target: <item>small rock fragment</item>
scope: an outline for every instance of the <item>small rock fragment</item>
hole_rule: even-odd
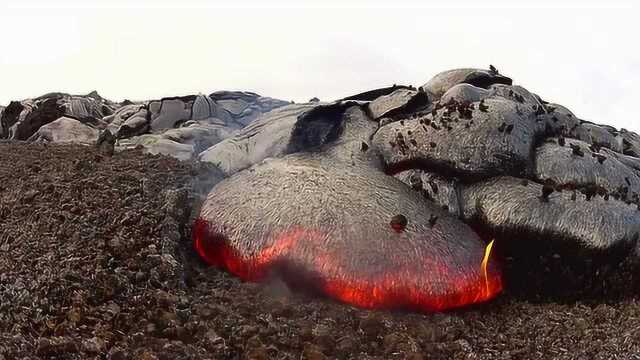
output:
[[[432,214],[431,214],[428,221],[431,227],[434,227],[439,217]]]
[[[391,220],[390,224],[393,229],[397,232],[402,232],[406,227],[408,223],[407,219],[404,215],[400,214],[399,214],[394,216]]]

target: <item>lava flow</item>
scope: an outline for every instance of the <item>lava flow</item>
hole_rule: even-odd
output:
[[[230,246],[227,237],[204,220],[197,219],[193,228],[194,247],[200,256],[210,265],[223,268],[245,281],[261,281],[275,271],[287,282],[304,278],[302,283],[313,284],[314,289],[332,298],[363,308],[402,308],[423,311],[439,311],[485,301],[495,297],[502,289],[501,276],[491,256],[493,241],[487,245],[482,258],[478,260],[476,270],[469,274],[438,259],[424,259],[426,266],[407,263],[399,259],[383,271],[364,271],[349,269],[349,261],[342,251],[326,247],[326,238],[321,231],[295,228],[282,232],[267,243],[271,244],[255,254],[244,256]]]
[[[481,268],[482,274],[485,284],[485,294],[487,295],[491,294],[491,288],[492,284],[490,280],[489,279],[488,268],[488,264],[490,256],[494,242],[494,240],[493,240],[486,246],[484,257],[481,264]]]

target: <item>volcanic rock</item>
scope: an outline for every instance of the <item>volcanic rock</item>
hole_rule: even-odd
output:
[[[209,95],[214,101],[231,115],[235,123],[242,127],[246,126],[251,123],[262,114],[283,106],[289,104],[288,102],[268,97],[262,97],[257,94],[250,92],[226,91],[218,91]]]
[[[0,106],[0,119],[2,119],[2,115],[4,111],[5,107],[4,106]],[[1,121],[0,122],[0,136],[3,132],[3,125]]]
[[[570,117],[576,117],[574,113],[566,107],[562,105],[554,103],[546,103],[545,101],[544,105],[545,107],[547,112],[556,115],[560,115]]]
[[[280,100],[264,97],[248,92],[217,92],[210,95],[194,95],[178,97],[171,97],[143,102],[134,102],[128,101],[118,104],[102,98],[96,91],[84,96],[74,96],[62,93],[50,93],[37,98],[12,103],[0,113],[0,138],[36,141],[93,143],[97,136],[97,131],[106,128],[119,139],[118,150],[137,146],[150,147],[149,152],[153,154],[160,153],[171,155],[183,160],[194,158],[200,153],[228,137],[261,115],[287,103]],[[43,126],[63,117],[64,120],[45,128]],[[80,126],[71,119],[85,125]]]
[[[231,175],[239,171],[259,162],[268,157],[279,157],[286,153],[293,128],[301,114],[317,106],[317,104],[295,104],[281,107],[263,115],[251,124],[241,130],[236,134],[216,144],[200,154],[198,158],[202,161],[213,163],[227,175]]]
[[[534,95],[524,88],[520,86],[516,85],[507,85],[499,83],[490,86],[488,90],[494,96],[499,96],[516,102],[535,109],[539,107],[543,108],[543,104]]]
[[[104,129],[106,130],[101,131],[96,141],[96,147],[100,153],[109,157],[113,155],[115,151],[115,145],[117,138],[113,135],[109,129]]]
[[[510,78],[488,70],[476,69],[455,69],[440,73],[435,76],[420,88],[428,93],[435,99],[439,99],[450,89],[456,85],[464,83],[473,85],[485,89],[494,84],[500,84],[511,85],[512,81]]]
[[[467,101],[468,102],[478,102],[490,96],[491,91],[470,84],[462,83],[452,87],[446,92],[442,96],[440,100],[441,104],[446,104],[452,102],[452,101],[460,103]]]
[[[547,136],[561,136],[580,140],[590,145],[607,148],[617,152],[622,153],[629,148],[628,142],[623,136],[631,137],[628,135],[623,135],[625,131],[619,131],[614,128],[604,125],[595,124],[578,118],[567,109],[556,104],[553,107],[548,104],[538,109],[546,109],[545,112],[540,112],[536,120],[541,129],[543,129]]]
[[[620,135],[623,139],[623,154],[630,155],[634,157],[640,157],[640,135],[629,131],[625,129],[621,129]]]
[[[462,215],[458,196],[459,188],[457,180],[444,177],[436,173],[432,173],[420,170],[407,170],[394,175],[397,178],[419,192],[427,199],[433,202],[456,217]]]
[[[592,144],[595,144],[602,147],[608,148],[614,151],[621,153],[623,152],[623,138],[618,134],[617,130],[605,127],[605,126],[584,122],[581,127],[586,130],[588,138],[587,141]]]
[[[146,105],[142,104],[131,104],[120,107],[115,113],[102,119],[108,124],[108,128],[117,138],[125,138],[144,134],[149,131],[149,114]]]
[[[446,173],[453,173],[476,178],[505,173],[516,174],[526,172],[536,135],[541,132],[535,122],[533,111],[518,111],[518,103],[499,97],[485,99],[484,103],[488,108],[488,112],[479,110],[479,103],[473,103],[463,112],[459,112],[459,105],[453,111],[449,106],[434,110],[434,114],[422,115],[402,121],[391,123],[380,128],[373,138],[374,145],[382,156],[389,171],[396,172],[410,168],[428,168]]]
[[[390,222],[391,227],[396,231],[399,232],[404,231],[408,223],[408,222],[407,218],[403,215],[402,214],[398,214],[398,215],[393,216]]]
[[[539,107],[537,113],[536,121],[541,129],[544,129],[545,133],[549,136],[561,135],[578,139],[584,139],[584,141],[590,141],[590,139],[587,135],[586,130],[582,128],[580,120],[573,116],[568,116],[567,114],[555,113],[546,113],[546,107]]]
[[[192,105],[196,97],[194,96],[187,96],[183,97],[166,98],[150,102],[148,106],[150,114],[150,124],[152,132],[157,132],[175,127],[177,123],[191,120]]]
[[[368,102],[373,101],[383,96],[389,95],[398,90],[414,90],[416,89],[410,86],[398,85],[393,84],[393,86],[375,89],[367,91],[346,97],[340,100],[345,101],[357,101]]]
[[[115,105],[105,100],[98,100],[93,96],[78,96],[60,93],[50,93],[37,98],[11,102],[4,112],[0,120],[2,131],[0,137],[17,140],[26,140],[31,136],[42,126],[52,122],[64,116],[100,127],[106,125],[100,121],[104,117],[113,113]]]
[[[190,121],[186,123],[181,127],[165,131],[160,137],[171,140],[179,143],[192,145],[194,149],[194,156],[204,151],[223,140],[236,133],[237,130],[223,125],[200,120],[202,121]]]
[[[536,97],[521,86],[514,86],[497,83],[485,88],[478,87],[467,83],[463,83],[454,86],[445,93],[438,102],[444,106],[454,103],[475,103],[491,97],[496,98],[503,98],[515,102],[520,105],[522,111],[530,112],[531,110],[544,109],[543,105]],[[480,109],[486,109],[484,102]]]
[[[79,121],[68,117],[62,117],[39,128],[37,132],[30,137],[27,141],[34,142],[56,142],[65,143],[73,142],[85,144],[94,144],[98,137],[99,130],[86,125]]]
[[[224,117],[219,115],[220,111],[219,112],[218,105],[209,97],[201,94],[196,97],[193,103],[192,107],[191,120],[202,120],[211,118]]]
[[[254,118],[248,119],[249,116],[254,116],[241,111],[237,114],[232,111],[238,109],[228,105],[230,102],[243,102],[239,99],[235,100],[234,99],[214,101],[211,97],[200,94],[201,95],[164,98],[160,100],[154,100],[149,102],[148,107],[151,128],[151,132],[158,133],[168,129],[174,128],[187,121],[192,120],[207,120],[211,122],[221,122],[228,126],[236,129],[244,126]],[[256,94],[256,101],[261,98]]]
[[[354,136],[358,136],[356,131],[349,132],[345,132],[345,118],[351,117],[345,111],[354,106],[359,108],[360,103],[353,101],[339,101],[334,103],[317,106],[305,112],[299,116],[293,127],[287,148],[285,153],[292,153],[308,151],[318,151],[323,146],[337,141],[344,142],[355,141]],[[356,121],[350,126],[361,126],[360,131],[365,132],[371,124],[367,122]]]
[[[419,109],[428,105],[429,99],[426,93],[408,89],[399,89],[390,94],[381,96],[368,104],[368,108],[370,115],[373,119],[378,119],[383,117],[387,117],[403,113],[412,113]]]
[[[550,194],[546,202],[540,201],[543,185],[531,182],[524,187],[521,179],[510,177],[498,177],[467,186],[462,189],[461,200],[463,207],[464,217],[467,221],[478,220],[494,232],[512,234],[512,241],[516,241],[524,235],[530,238],[547,238],[567,242],[573,247],[594,250],[606,250],[614,246],[633,245],[640,232],[640,213],[637,206],[613,199],[606,200],[601,196],[589,196],[578,191],[573,201],[573,191],[557,191]]]
[[[119,140],[117,149],[120,151],[135,148],[141,145],[144,149],[145,153],[154,154],[161,154],[171,156],[180,160],[190,160],[195,156],[194,145],[184,144],[165,138],[161,135],[146,134],[122,140]]]
[[[260,115],[285,104],[282,100],[261,97],[257,94],[237,92],[217,92],[209,96],[201,95],[165,98],[144,103],[126,105],[117,110],[115,114],[104,119],[119,139],[126,139],[119,142],[119,148],[124,149],[138,146],[149,147],[148,152],[153,154],[160,153],[176,157],[181,160],[190,159],[230,136]],[[150,130],[153,134],[147,134]]]
[[[570,145],[579,146],[584,151],[584,156],[574,156],[571,146],[563,147],[558,145],[556,140],[547,141],[537,148],[535,160],[537,179],[543,182],[550,180],[559,185],[568,185],[577,188],[593,185],[604,188],[607,192],[612,193],[621,188],[627,188],[630,196],[633,193],[640,194],[640,178],[639,173],[619,160],[623,155],[604,148],[598,153],[592,151],[587,143],[577,140],[566,140]]]

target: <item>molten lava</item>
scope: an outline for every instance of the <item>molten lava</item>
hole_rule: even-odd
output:
[[[486,294],[490,294],[491,290],[491,283],[489,279],[488,270],[488,263],[493,245],[494,241],[493,239],[487,246],[485,250],[484,258],[483,258],[481,266],[482,273],[485,283],[485,288]]]
[[[243,256],[230,246],[223,232],[210,225],[205,220],[197,219],[193,228],[194,247],[198,253],[208,264],[226,269],[243,280],[257,282],[265,279],[272,272],[279,271],[286,282],[295,278],[306,277],[301,283],[313,284],[314,289],[340,301],[364,308],[403,308],[421,311],[439,311],[485,301],[494,297],[503,289],[500,274],[491,258],[492,242],[486,247],[483,258],[478,260],[476,271],[471,274],[461,273],[460,270],[433,259],[428,262],[432,268],[427,272],[415,270],[419,268],[399,261],[398,265],[373,274],[349,270],[343,265],[348,262],[343,254],[326,246],[326,238],[321,231],[298,228],[292,228],[275,236],[269,245],[257,253]],[[448,274],[451,280],[446,285],[438,284],[443,274]]]

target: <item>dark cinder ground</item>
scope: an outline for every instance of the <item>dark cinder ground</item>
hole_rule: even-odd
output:
[[[293,295],[277,282],[261,285],[242,283],[225,273],[204,267],[190,250],[188,240],[189,193],[192,179],[203,169],[170,158],[144,155],[136,149],[105,158],[90,147],[0,143],[0,359],[273,359],[640,359],[640,301],[632,298],[560,304],[544,298],[533,304],[507,293],[492,303],[457,312],[430,315],[362,310],[305,295]]]

